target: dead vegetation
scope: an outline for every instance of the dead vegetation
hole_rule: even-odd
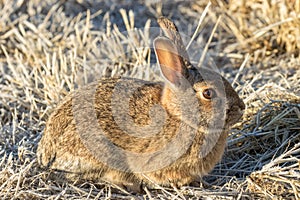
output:
[[[228,139],[228,147],[223,159],[216,167],[214,171],[204,178],[206,182],[205,187],[188,186],[180,189],[168,188],[160,188],[156,190],[148,190],[142,195],[135,195],[120,191],[106,183],[57,183],[48,178],[49,172],[40,170],[37,166],[35,158],[36,148],[48,116],[59,101],[69,92],[102,76],[112,76],[119,74],[153,80],[157,78],[150,44],[151,38],[151,27],[158,27],[154,19],[163,14],[173,19],[188,43],[198,25],[201,14],[207,5],[207,1],[111,1],[103,0],[89,1],[61,0],[30,1],[2,0],[0,4],[0,153],[0,198],[5,199],[96,199],[110,198],[115,199],[150,198],[157,199],[214,198],[243,199],[263,198],[268,199],[300,199],[300,193],[300,62],[300,0],[266,1],[229,1],[213,0],[196,36],[190,51],[193,60],[199,61],[202,54],[199,46],[205,50],[205,44],[209,44],[206,57],[212,58],[221,71],[232,83],[246,104],[247,108],[243,121],[235,127]],[[212,30],[218,19],[221,15],[220,23],[212,36]],[[140,28],[133,31],[134,27]]]

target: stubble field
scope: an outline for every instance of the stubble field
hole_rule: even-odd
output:
[[[125,0],[119,1],[97,0],[93,1],[67,0],[0,0],[0,199],[7,199],[141,199],[187,199],[191,198],[234,199],[300,199],[300,34],[300,0],[264,1],[255,0],[247,1],[229,1],[215,0],[210,3],[206,1],[131,1]],[[247,106],[242,120],[231,131],[225,153],[222,160],[211,173],[203,178],[205,182],[204,187],[188,186],[179,189],[159,187],[155,190],[146,189],[146,194],[132,194],[117,189],[108,183],[58,183],[48,178],[50,172],[39,169],[36,159],[36,149],[47,119],[57,104],[71,91],[98,79],[117,75],[134,77],[149,80],[157,80],[159,71],[155,67],[155,57],[150,45],[152,28],[158,28],[156,20],[161,15],[169,17],[177,25],[187,45],[195,33],[191,47],[190,55],[195,62],[215,68],[229,80]],[[203,21],[198,25],[203,16]]]

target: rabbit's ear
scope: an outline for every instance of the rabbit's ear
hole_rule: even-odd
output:
[[[177,47],[178,51],[185,61],[186,62],[188,63],[189,61],[189,57],[182,39],[177,27],[171,20],[163,16],[157,19],[157,22],[164,33],[164,35],[172,41]]]
[[[171,83],[175,85],[179,85],[182,78],[182,77],[186,77],[187,73],[187,68],[185,67],[183,59],[179,53],[174,43],[170,40],[166,38],[162,37],[159,37],[154,40],[154,47],[156,55],[157,60],[160,66],[161,71],[164,77]]]

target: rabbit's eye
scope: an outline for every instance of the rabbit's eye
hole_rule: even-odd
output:
[[[208,100],[209,100],[215,97],[216,96],[216,92],[212,89],[205,89],[202,93],[203,97]]]

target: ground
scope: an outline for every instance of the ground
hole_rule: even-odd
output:
[[[210,3],[206,1],[161,1],[97,0],[93,1],[69,0],[1,0],[0,5],[0,184],[0,198],[5,199],[91,199],[103,198],[122,199],[143,198],[164,199],[207,198],[251,199],[255,198],[276,199],[300,199],[300,62],[300,0],[236,1],[215,0]],[[242,120],[234,127],[229,136],[226,151],[222,160],[208,176],[204,177],[205,187],[188,186],[178,189],[161,187],[156,190],[146,190],[146,194],[131,194],[119,190],[108,183],[58,183],[48,178],[49,171],[41,170],[37,165],[35,152],[47,119],[59,101],[71,91],[101,77],[121,75],[150,80],[158,80],[158,70],[150,63],[155,63],[154,53],[150,51],[150,42],[158,27],[156,20],[161,14],[175,21],[187,45],[195,33],[189,50],[190,56],[195,63],[201,63],[217,70],[227,78],[246,104],[246,110]]]

